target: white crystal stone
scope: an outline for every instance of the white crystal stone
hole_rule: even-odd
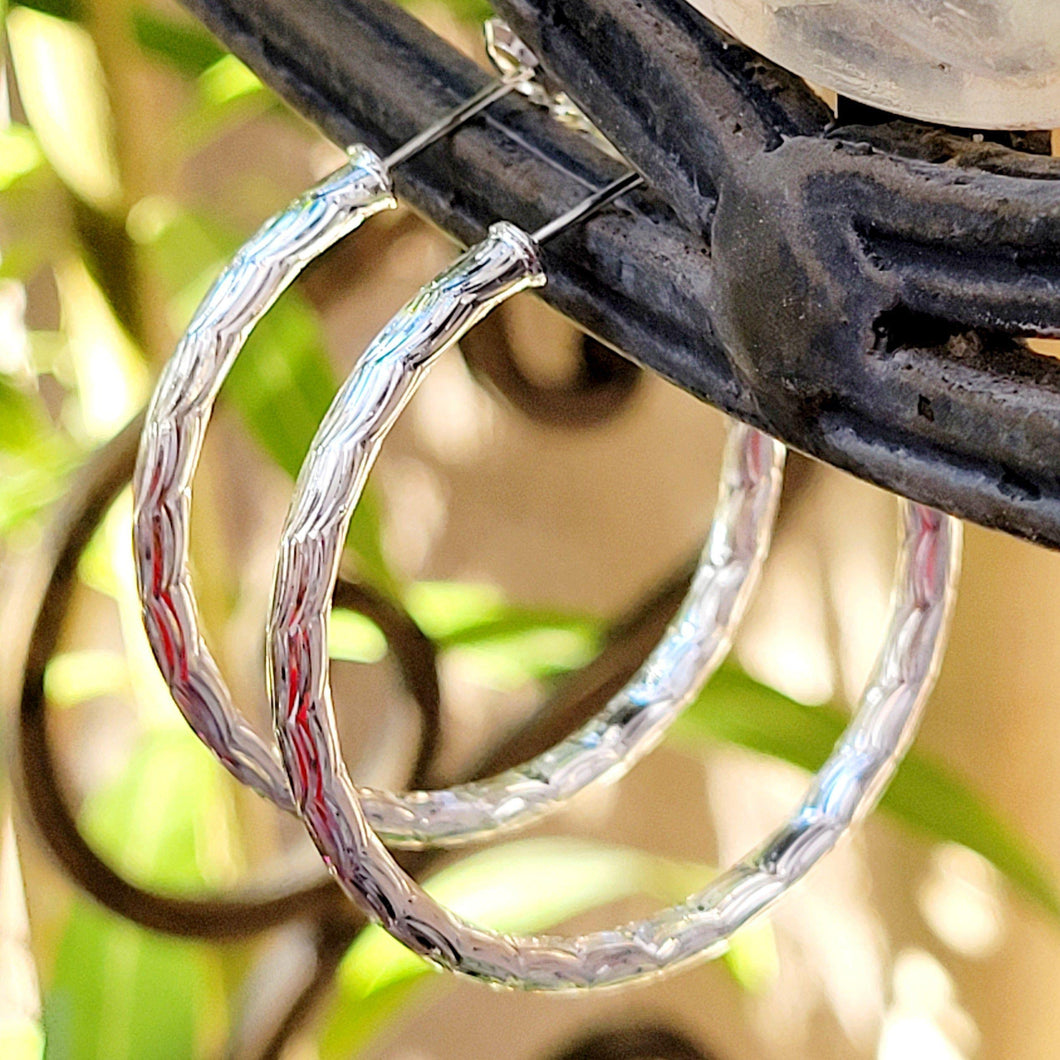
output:
[[[698,10],[739,40],[797,74],[848,97],[900,115],[973,128],[1047,129],[1060,127],[1060,0],[687,0]]]

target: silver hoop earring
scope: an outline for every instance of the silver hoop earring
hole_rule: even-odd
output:
[[[220,386],[251,329],[307,263],[376,212],[394,206],[388,169],[452,129],[529,77],[525,63],[382,161],[365,147],[351,148],[349,164],[269,222],[243,247],[207,295],[157,385],[142,438],[134,481],[134,553],[145,626],[154,655],[176,703],[191,727],[233,776],[282,808],[295,809],[279,755],[253,729],[238,710],[203,637],[187,558],[192,484],[207,424]],[[365,792],[364,799],[373,819],[394,844],[414,846],[454,843],[492,829],[531,822],[601,775],[624,770],[654,745],[668,722],[695,694],[724,657],[764,560],[780,488],[781,446],[746,428],[733,428],[710,540],[682,612],[633,683],[611,701],[596,724],[598,732],[580,734],[524,768],[478,787],[400,794]],[[500,225],[482,248],[465,256],[480,296],[495,288],[498,299],[542,280],[532,239],[511,225]],[[544,240],[634,185],[640,178],[629,174],[536,235]],[[521,800],[526,777],[545,767],[556,782],[549,799]],[[640,712],[622,726],[615,724],[635,707]],[[498,265],[504,255],[515,256],[508,266]],[[383,400],[361,393],[357,401]],[[648,690],[649,673],[658,686]]]
[[[362,144],[348,149],[348,163],[270,220],[242,247],[207,294],[157,383],[148,411],[133,479],[134,514],[133,545],[138,588],[148,641],[175,701],[194,731],[236,778],[283,808],[294,808],[276,757],[239,714],[202,635],[189,566],[188,537],[192,481],[200,457],[205,431],[220,387],[251,330],[307,264],[376,213],[396,207],[389,171],[458,127],[532,77],[532,67],[524,64],[486,87],[383,159]]]
[[[514,938],[471,925],[436,903],[400,868],[382,843],[417,835],[435,842],[482,835],[535,806],[546,807],[633,756],[657,736],[657,726],[674,701],[669,689],[694,667],[695,651],[670,652],[665,642],[631,685],[623,714],[587,726],[555,754],[547,752],[528,769],[504,776],[498,803],[488,783],[455,789],[447,801],[424,793],[413,804],[354,789],[341,758],[330,696],[326,636],[329,601],[348,518],[379,446],[433,359],[505,297],[545,279],[536,254],[537,241],[560,230],[562,223],[547,226],[533,237],[503,222],[402,309],[367,349],[326,416],[300,474],[279,550],[267,641],[270,687],[277,739],[299,811],[319,851],[347,894],[404,944],[442,967],[501,985],[540,990],[585,988],[631,981],[719,952],[729,935],[776,900],[830,850],[856,819],[874,806],[913,735],[941,657],[956,582],[961,536],[958,522],[923,506],[902,501],[904,529],[887,636],[857,715],[790,822],[753,854],[685,902],[639,923],[575,938]]]
[[[435,359],[495,306],[523,289],[545,283],[537,246],[593,213],[640,181],[627,173],[531,236],[506,221],[493,225],[488,236],[416,295],[370,344],[324,417],[301,471],[280,546],[267,641],[276,725],[300,812],[304,810],[305,776],[296,762],[307,751],[302,726],[308,723],[325,742],[334,743],[306,713],[320,709],[334,733],[327,659],[327,625],[342,543],[366,478],[385,437]],[[620,774],[651,749],[721,660],[734,622],[741,615],[764,552],[779,490],[782,447],[758,432],[737,426],[722,489],[722,515],[704,553],[702,567],[680,615],[631,683],[575,735],[527,763],[488,780],[437,791],[400,794],[364,789],[358,795],[373,826],[395,847],[459,844],[542,817],[591,784]]]

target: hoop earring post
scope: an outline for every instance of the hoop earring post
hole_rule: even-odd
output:
[[[584,221],[624,194],[644,184],[643,177],[635,171],[630,171],[586,198],[565,213],[536,230],[531,237],[537,245],[541,245],[565,232],[572,227]]]
[[[521,68],[520,70],[504,77],[499,81],[486,85],[466,101],[421,131],[383,159],[383,165],[387,170],[391,170],[457,129],[480,112],[511,93],[521,84],[532,77],[533,68]]]

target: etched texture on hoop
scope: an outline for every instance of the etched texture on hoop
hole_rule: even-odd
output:
[[[189,567],[188,532],[191,503],[191,483],[201,452],[205,432],[220,386],[253,327],[308,263],[375,213],[396,205],[388,175],[377,155],[360,145],[349,150],[349,163],[270,220],[245,244],[208,292],[159,380],[148,412],[133,480],[134,506],[133,541],[137,580],[146,632],[156,660],[178,706],[195,732],[236,778],[286,809],[293,808],[287,783],[276,757],[238,713],[202,635]]]
[[[690,704],[728,652],[734,632],[757,585],[771,541],[774,518],[781,491],[784,446],[745,424],[732,424],[729,429],[714,520],[689,591],[661,639],[630,681],[589,721],[552,748],[522,764],[487,779],[458,785],[446,791],[416,792],[394,801],[384,792],[361,792],[361,806],[372,829],[387,841],[404,835],[433,846],[467,841],[545,816],[594,783],[617,780],[652,750],[679,715]]]
[[[346,892],[398,940],[442,967],[500,985],[550,991],[610,985],[642,978],[723,952],[729,935],[771,905],[810,870],[877,801],[909,745],[938,670],[952,608],[960,554],[961,524],[937,511],[902,500],[902,539],[886,638],[855,718],[788,822],[758,848],[694,896],[643,921],[575,937],[515,937],[474,926],[441,907],[401,870],[369,825],[339,757],[336,729],[324,688],[325,657],[310,643],[321,627],[296,605],[307,586],[292,576],[320,577],[305,537],[288,536],[280,580],[280,597],[296,603],[285,612],[290,624],[273,632],[272,648],[292,652],[273,664],[278,733],[284,759],[304,820],[324,858]],[[298,525],[309,529],[313,521],[299,512]]]

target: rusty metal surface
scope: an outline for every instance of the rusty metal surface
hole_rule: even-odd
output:
[[[548,70],[647,178],[653,190],[547,248],[547,300],[605,341],[701,398],[830,463],[946,511],[1060,548],[1060,362],[1027,351],[1019,337],[1060,333],[1060,161],[955,132],[901,122],[841,126],[801,81],[730,41],[679,0],[497,0],[497,7],[537,52]],[[392,148],[487,79],[485,74],[401,10],[379,0],[186,0],[188,6],[290,103],[340,144],[363,140],[378,151]],[[585,140],[519,100],[512,99],[400,170],[398,188],[411,203],[464,243],[480,237],[490,221],[504,216],[527,228],[540,224],[616,173],[616,166]]]

